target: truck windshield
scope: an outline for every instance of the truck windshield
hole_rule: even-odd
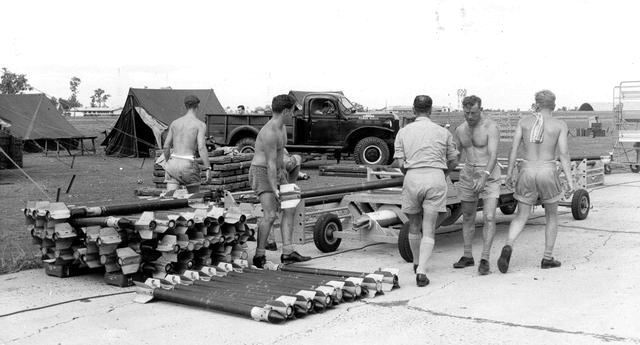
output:
[[[354,107],[350,101],[345,97],[340,97],[341,105],[345,110],[350,110],[354,109]]]

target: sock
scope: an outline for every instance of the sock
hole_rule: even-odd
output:
[[[464,248],[464,252],[463,256],[468,258],[472,258],[473,257],[472,250],[472,246],[471,244],[467,245],[465,244],[463,248]]]
[[[488,247],[487,249],[483,249],[481,256],[481,260],[482,259],[489,261],[490,253]]]
[[[291,245],[285,245],[284,244],[282,252],[284,256],[285,255],[291,254],[294,250],[294,245],[290,244]]]
[[[265,256],[266,251],[263,247],[262,249],[258,248],[257,247],[255,254],[255,256]]]
[[[420,247],[420,258],[419,265],[416,271],[418,273],[426,274],[426,265],[429,258],[432,253],[434,246],[435,242],[433,238],[430,238],[426,236],[423,236]]]
[[[546,248],[545,249],[544,253],[543,258],[549,260],[553,259],[552,254],[552,249]]]
[[[414,265],[419,263],[420,251],[420,244],[422,236],[421,234],[408,233],[408,238],[410,247],[413,257],[413,261]]]

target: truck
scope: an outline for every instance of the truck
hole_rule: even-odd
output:
[[[352,154],[357,164],[370,165],[390,164],[392,160],[394,139],[400,127],[400,118],[389,112],[358,112],[342,91],[324,92],[290,91],[289,95],[296,100],[296,109],[293,117],[285,122],[288,140],[286,147],[289,152],[333,154],[339,162],[341,154]],[[257,134],[270,118],[271,114],[205,114],[208,138],[217,144],[236,146],[242,152],[253,152]]]

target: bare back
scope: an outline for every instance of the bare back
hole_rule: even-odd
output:
[[[499,131],[496,123],[491,119],[484,117],[482,123],[475,127],[471,127],[467,122],[463,122],[460,126],[457,127],[455,132],[458,146],[461,148],[459,152],[464,153],[467,163],[486,165],[489,163],[491,151],[490,147],[497,151],[497,146],[499,135]]]
[[[278,170],[283,166],[283,153],[286,140],[286,132],[282,126],[278,126],[271,118],[263,127],[258,134],[255,145],[255,152],[252,163],[253,165],[267,167],[271,164],[275,165]]]
[[[198,140],[201,135],[204,140],[205,123],[193,116],[186,115],[177,119],[171,123],[169,131],[171,132],[167,139],[173,147],[173,153],[177,155],[192,156],[199,149]]]
[[[518,126],[522,134],[522,141],[525,151],[525,159],[529,161],[551,161],[556,159],[556,153],[558,149],[559,140],[562,133],[566,136],[566,130],[567,126],[565,122],[561,120],[553,118],[550,116],[544,118],[544,124],[543,143],[533,143],[529,141],[532,129],[536,120],[534,116],[529,116],[524,118],[520,121]]]

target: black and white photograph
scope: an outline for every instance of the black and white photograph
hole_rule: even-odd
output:
[[[13,0],[2,4],[0,47],[0,345],[257,344],[271,345],[342,344],[640,344],[640,45],[637,41],[639,5],[635,1],[552,0],[262,1],[145,0],[83,1]]]

